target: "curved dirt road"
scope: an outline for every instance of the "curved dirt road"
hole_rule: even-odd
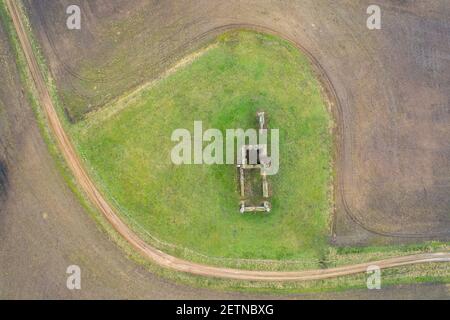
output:
[[[366,271],[367,266],[375,264],[382,268],[387,268],[429,262],[450,262],[450,252],[420,254],[398,257],[366,263],[335,268],[293,272],[279,272],[251,271],[214,267],[189,262],[169,255],[152,247],[143,241],[120,219],[105,199],[97,189],[85,170],[59,119],[36,60],[24,26],[14,1],[6,0],[7,5],[10,12],[31,74],[35,84],[41,106],[44,110],[60,150],[77,181],[90,200],[123,237],[146,257],[160,266],[174,270],[198,275],[243,280],[287,281],[316,280],[348,275]]]

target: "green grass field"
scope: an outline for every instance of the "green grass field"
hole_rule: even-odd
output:
[[[130,95],[74,124],[70,129],[74,141],[89,170],[102,190],[136,231],[150,242],[156,239],[212,257],[264,259],[301,259],[317,261],[325,255],[328,249],[330,202],[332,138],[330,132],[331,119],[318,81],[307,58],[296,48],[287,42],[276,37],[249,31],[234,31],[218,37],[216,45],[212,46],[192,62],[147,88]],[[171,134],[177,127],[193,131],[194,120],[203,120],[203,129],[216,128],[224,131],[228,128],[256,128],[255,112],[262,109],[268,113],[269,127],[280,129],[280,169],[278,175],[270,177],[273,211],[268,215],[254,214],[241,215],[238,210],[239,196],[236,169],[233,165],[173,165],[169,153],[176,143],[171,141]]]

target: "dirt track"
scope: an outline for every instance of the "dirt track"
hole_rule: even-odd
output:
[[[305,272],[266,272],[238,270],[212,267],[196,264],[173,257],[151,247],[136,236],[118,217],[96,188],[84,169],[60,122],[34,56],[22,22],[19,18],[13,1],[8,0],[7,3],[13,18],[15,27],[19,36],[32,76],[36,86],[41,104],[44,109],[59,146],[69,166],[78,182],[89,198],[121,235],[125,238],[137,249],[157,264],[175,270],[200,275],[234,279],[279,281],[286,280],[308,280],[321,279],[357,273],[365,271],[368,265],[375,264],[382,268],[386,268],[411,264],[430,262],[450,262],[450,253],[435,253],[400,257],[356,265],[330,269],[303,271]]]

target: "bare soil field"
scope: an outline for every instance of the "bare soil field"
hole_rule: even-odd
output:
[[[159,74],[171,63],[227,28],[239,26],[270,30],[299,44],[312,54],[329,77],[336,93],[335,111],[338,128],[336,164],[336,209],[333,226],[333,242],[343,245],[383,244],[436,239],[450,239],[450,125],[449,89],[450,85],[449,7],[444,1],[432,1],[426,5],[410,2],[382,1],[382,30],[369,31],[365,24],[368,1],[331,3],[327,1],[288,1],[278,4],[262,1],[235,2],[203,1],[184,3],[133,1],[75,1],[82,9],[83,28],[75,32],[65,28],[65,9],[72,1],[26,1],[29,14],[59,89],[69,120],[74,121],[118,95]]]

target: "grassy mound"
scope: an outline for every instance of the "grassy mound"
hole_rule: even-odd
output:
[[[153,237],[181,248],[187,248],[208,256],[234,258],[291,259],[320,259],[327,249],[331,175],[331,149],[330,120],[320,86],[306,57],[289,43],[276,37],[249,31],[233,31],[223,35],[190,63],[179,68],[159,81],[124,98],[79,122],[71,128],[73,138],[90,171],[103,191],[124,217],[143,237],[153,242]],[[280,171],[276,176],[270,177],[273,211],[269,214],[238,214],[239,194],[236,168],[232,165],[173,165],[169,154],[176,143],[171,141],[171,133],[179,127],[193,131],[193,121],[202,120],[204,129],[256,128],[255,112],[262,109],[269,115],[269,127],[280,129]]]

